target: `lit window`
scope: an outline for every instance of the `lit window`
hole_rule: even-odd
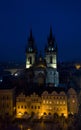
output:
[[[53,102],[50,101],[49,103],[51,104]]]
[[[73,98],[72,103],[75,103],[75,100]]]
[[[62,104],[62,102],[59,103]]]
[[[52,52],[54,49],[55,48],[52,48]]]
[[[45,100],[43,100],[44,105],[45,104]]]

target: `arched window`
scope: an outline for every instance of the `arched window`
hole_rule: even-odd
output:
[[[32,64],[32,57],[29,57],[28,59],[30,64]]]

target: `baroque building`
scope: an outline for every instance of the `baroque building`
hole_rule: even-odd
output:
[[[57,64],[57,56],[58,50],[55,38],[53,35],[52,30],[52,28],[50,28],[50,31],[49,36],[47,40],[47,45],[46,45],[44,50],[45,56],[43,57],[41,51],[39,54],[36,47],[34,38],[31,29],[26,49],[26,68],[20,70],[13,74],[13,78],[9,80],[6,82],[3,81],[0,85],[0,114],[2,115],[8,113],[9,115],[13,115],[15,112],[15,116],[18,118],[27,118],[32,115],[33,112],[36,118],[38,118],[42,116],[46,117],[48,116],[52,116],[56,113],[61,116],[63,114],[66,118],[70,113],[73,114],[78,113],[79,109],[79,105],[81,105],[80,101],[81,97],[81,93],[80,89],[78,92],[75,88],[74,89],[71,83],[69,86],[66,83],[65,86],[59,82],[59,74]],[[4,90],[3,88],[4,85]]]
[[[28,115],[31,115],[31,113],[35,113],[35,116],[40,117],[44,115],[45,116],[50,116],[48,115],[53,116],[55,112],[56,113],[61,116],[63,114],[66,118],[70,113],[73,114],[78,113],[78,106],[79,108],[78,100],[78,96],[76,92],[73,88],[70,88],[67,92],[61,91],[58,93],[55,91],[50,92],[52,93],[48,93],[48,91],[44,91],[41,95],[42,96],[40,96],[34,92],[29,96],[24,95],[26,94],[20,93],[16,99],[16,116],[19,117],[24,117]]]

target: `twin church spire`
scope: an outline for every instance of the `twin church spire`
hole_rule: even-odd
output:
[[[50,31],[47,44],[45,48],[45,56],[46,62],[48,67],[51,67],[56,68],[57,65],[55,64],[57,64],[56,53],[57,52],[55,38],[53,36],[52,27],[50,27]],[[37,50],[35,45],[35,41],[34,38],[32,34],[32,30],[30,30],[30,34],[28,39],[28,43],[26,49],[26,68],[30,68],[36,61]]]

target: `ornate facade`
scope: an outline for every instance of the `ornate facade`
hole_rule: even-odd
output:
[[[65,93],[64,91],[60,91],[60,93],[55,92],[57,91],[52,91],[52,93],[47,93],[49,92],[45,91],[40,95],[42,96],[37,95],[39,94],[33,93],[29,96],[24,95],[26,94],[21,93],[16,99],[16,116],[18,117],[22,117],[24,118],[27,114],[27,116],[32,114],[30,113],[36,113],[34,114],[38,117],[41,117],[42,115],[47,116],[51,115],[52,116],[53,116],[55,112],[56,113],[61,116],[63,113],[66,118],[70,113],[73,114],[78,113],[79,104],[78,100],[78,96],[76,92],[73,88],[71,88]]]

